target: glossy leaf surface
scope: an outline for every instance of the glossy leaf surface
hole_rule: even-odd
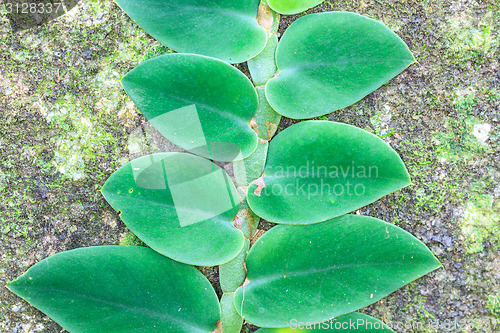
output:
[[[382,321],[362,313],[355,312],[321,323],[317,323],[292,321],[290,327],[286,328],[263,328],[256,331],[258,333],[311,333],[316,332],[318,333],[331,331],[348,333],[353,332],[382,333],[388,333],[395,332],[382,322]]]
[[[439,267],[439,263],[427,247],[420,241],[402,229],[374,218],[355,215],[345,215],[338,218],[321,223],[303,226],[292,226],[280,225],[273,228],[262,236],[251,249],[247,257],[247,276],[249,283],[237,290],[235,297],[236,308],[246,320],[255,325],[263,327],[289,327],[292,319],[304,322],[320,322],[355,311],[379,300],[401,287]]]
[[[214,290],[206,278],[193,267],[173,261],[146,247],[124,246],[101,246],[97,247],[83,248],[60,253],[43,260],[32,267],[17,280],[10,283],[8,288],[42,311],[70,332],[134,332],[138,331],[157,332],[212,332],[220,316],[218,300]]]
[[[230,0],[116,0],[117,4],[139,25],[152,36],[165,45],[180,53],[195,53],[218,58],[231,63],[243,62],[259,54],[266,44],[266,32],[256,21],[259,0],[236,1]]]
[[[413,56],[404,42],[382,23],[354,13],[342,12],[327,12],[303,16],[295,21],[285,32],[278,46],[276,58],[279,71],[277,77],[268,82],[266,92],[270,105],[279,113],[290,118],[303,119],[323,115],[346,107],[358,101],[384,84],[414,62]]]
[[[282,14],[289,15],[297,14],[315,6],[324,1],[322,0],[268,0],[268,5],[275,11]]]
[[[257,215],[273,222],[291,224],[306,224],[320,222],[353,211],[409,184],[409,176],[403,163],[397,153],[381,139],[374,135],[351,125],[326,121],[307,121],[293,125],[282,132],[271,141],[263,177],[251,184],[248,191],[248,201],[251,208]]]
[[[240,202],[235,188],[227,173],[206,159],[185,153],[163,153],[141,157],[128,163],[112,174],[105,184],[102,193],[113,208],[121,213],[120,217],[130,230],[153,249],[175,260],[193,265],[208,266],[222,264],[235,257],[243,247],[244,239],[242,232],[234,227],[231,223],[238,211]]]
[[[256,133],[252,130],[249,124],[257,108],[257,95],[251,82],[243,73],[223,61],[202,56],[187,54],[169,54],[145,61],[128,73],[122,81],[123,87],[142,113],[157,130],[170,141],[184,149],[207,158],[220,161],[230,161],[246,157],[254,151],[258,142]]]

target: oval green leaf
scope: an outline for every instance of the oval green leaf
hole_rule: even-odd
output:
[[[311,333],[316,332],[320,333],[326,331],[331,331],[348,333],[353,332],[382,333],[390,333],[394,331],[381,321],[368,315],[361,313],[355,312],[322,323],[300,322],[296,320],[292,321],[291,326],[286,328],[263,328],[256,331],[258,333]]]
[[[220,265],[235,257],[243,249],[244,239],[242,232],[231,224],[238,211],[240,203],[238,195],[233,183],[224,170],[207,160],[190,154],[180,153],[163,153],[141,157],[128,163],[112,174],[103,187],[102,192],[105,198],[114,209],[121,212],[120,217],[130,230],[149,246],[160,253],[180,262],[202,266]]]
[[[272,222],[290,224],[306,224],[319,222],[339,216],[364,206],[390,193],[408,185],[410,181],[408,173],[398,154],[387,144],[375,135],[350,125],[326,121],[306,121],[289,127],[274,138],[270,143],[266,166],[262,177],[250,185],[248,191],[248,201],[251,208],[256,214]]]
[[[279,71],[277,77],[267,83],[266,93],[270,104],[278,113],[290,118],[301,119],[316,117],[341,109],[353,104],[380,87],[415,61],[406,44],[394,33],[380,22],[353,13],[343,12],[327,12],[303,16],[295,21],[285,32],[278,46],[276,58]]]
[[[263,327],[290,327],[292,319],[302,322],[320,322],[355,311],[379,300],[401,287],[439,267],[440,263],[423,243],[402,229],[374,218],[354,215],[346,215],[326,222],[303,226],[292,226],[280,225],[273,228],[261,237],[251,249],[247,258],[247,277],[250,282],[236,291],[235,300],[236,307],[244,319],[255,325]]]
[[[97,247],[83,248],[60,253],[43,260],[32,267],[17,280],[10,283],[7,287],[12,291],[46,314],[70,332],[135,332],[139,331],[156,332],[212,332],[220,318],[218,299],[212,287],[206,278],[193,267],[176,262],[159,254],[149,248],[130,246],[101,246]]]
[[[266,32],[257,22],[256,18],[260,0],[237,1],[233,0],[134,0],[116,0],[117,4],[140,26],[152,36],[165,45],[180,53],[192,53],[210,56],[232,63],[244,62],[260,53],[266,44]]]
[[[268,0],[268,4],[272,9],[280,14],[289,15],[297,14],[315,6],[321,3],[324,0]]]
[[[122,80],[123,87],[142,113],[157,130],[169,140],[186,150],[210,159],[221,161],[230,161],[247,157],[256,149],[258,141],[257,135],[251,128],[249,123],[256,111],[258,103],[257,95],[251,82],[243,73],[225,62],[216,59],[190,54],[169,54],[145,61],[128,73]]]

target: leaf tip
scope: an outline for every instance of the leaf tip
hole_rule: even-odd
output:
[[[11,292],[19,296],[19,292],[18,294],[16,286],[19,282],[19,280],[22,276],[15,280],[13,280],[7,283],[4,287]]]

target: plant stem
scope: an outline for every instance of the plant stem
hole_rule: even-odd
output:
[[[265,85],[267,81],[276,75],[277,69],[275,59],[275,55],[278,43],[278,38],[276,34],[268,34],[268,39],[265,47],[261,53],[255,57],[247,61],[247,63],[253,82],[256,87],[260,87]]]
[[[249,249],[250,241],[246,238],[243,248],[239,254],[235,258],[228,262],[219,266],[219,278],[222,291],[226,294],[235,292],[244,282],[246,275],[245,267],[244,265],[247,253]]]
[[[267,31],[268,39],[265,47],[261,53],[247,62],[249,70],[257,92],[259,100],[259,106],[254,117],[254,129],[262,140],[270,140],[276,131],[280,121],[281,117],[269,104],[265,95],[265,86],[268,81],[276,76],[278,70],[276,63],[276,52],[278,44],[278,39],[277,32],[279,27],[280,15],[272,10],[267,4],[261,2],[259,9],[258,23]]]
[[[259,145],[253,154],[243,160],[234,162],[233,169],[237,184],[241,203],[240,209],[233,223],[237,227],[241,229],[246,239],[242,251],[233,259],[227,263],[219,266],[219,280],[224,293],[221,299],[221,330],[225,333],[240,333],[243,324],[243,320],[236,310],[234,304],[234,292],[245,283],[246,275],[245,259],[250,247],[250,239],[255,235],[260,218],[250,209],[246,199],[247,188],[250,182],[260,177],[264,169],[268,147],[268,142],[275,133],[281,118],[268,103],[265,93],[265,84],[277,74],[275,55],[278,43],[277,31],[279,26],[280,15],[273,11],[263,0],[259,6],[257,19],[259,23],[266,30],[268,37],[266,45],[262,52],[254,58],[248,61],[249,70],[259,98],[259,106],[251,124],[260,139]]]

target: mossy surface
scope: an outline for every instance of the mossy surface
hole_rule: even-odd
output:
[[[482,323],[498,316],[498,293],[500,285],[500,264],[498,220],[500,195],[500,88],[499,49],[500,9],[497,1],[338,0],[326,2],[308,11],[349,10],[381,20],[399,35],[409,46],[419,62],[355,105],[322,118],[356,125],[380,136],[399,153],[409,169],[413,181],[410,186],[357,211],[397,224],[425,242],[437,255],[444,267],[363,310],[387,322],[417,323],[398,332],[443,332],[428,325],[434,322],[471,320]],[[131,138],[149,126],[120,87],[120,79],[141,61],[171,51],[154,40],[138,27],[111,1],[84,0],[66,15],[39,27],[12,33],[5,15],[0,15],[0,106],[2,113],[0,147],[0,286],[14,279],[35,263],[52,254],[77,247],[118,243],[141,245],[129,232],[99,192],[108,176],[134,154]],[[2,286],[0,291],[0,332],[60,332],[62,328]],[[446,332],[496,332],[493,328],[467,330],[454,326]],[[280,34],[300,15],[282,17]],[[218,269],[206,268],[202,270],[216,285]],[[283,118],[279,131],[297,122]],[[243,330],[250,332],[256,329],[247,325]],[[264,221],[261,226],[271,226]]]

